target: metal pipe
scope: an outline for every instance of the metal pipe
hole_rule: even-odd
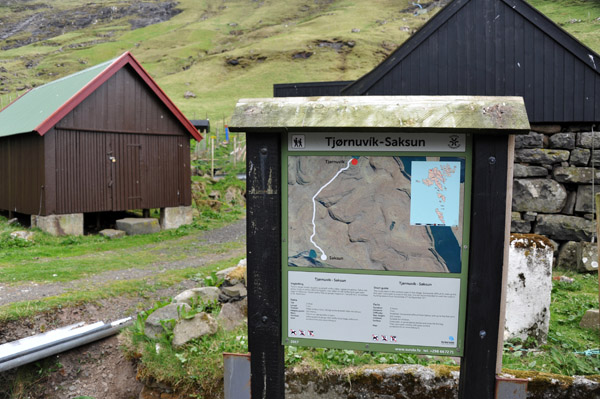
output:
[[[129,318],[119,320],[105,326],[101,329],[94,330],[88,334],[84,334],[80,336],[76,336],[64,342],[57,343],[8,361],[0,363],[0,372],[24,365],[82,345],[116,334],[123,328],[131,324],[133,319]]]

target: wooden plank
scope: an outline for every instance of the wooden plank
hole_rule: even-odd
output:
[[[351,129],[356,130],[361,128],[392,129],[421,128],[439,129],[452,128],[501,131],[528,130],[529,126],[522,98],[518,97],[448,96],[363,96],[351,97],[340,96],[336,97],[309,97],[239,99],[230,123],[231,127],[240,127],[265,131],[269,129],[303,129],[314,127],[333,129]]]
[[[534,29],[534,65],[533,88],[535,99],[533,114],[535,119],[541,121],[543,120],[544,108],[544,66],[544,39],[545,35],[538,29]]]
[[[574,114],[574,104],[573,100],[574,92],[574,69],[575,57],[569,53],[565,51],[564,60],[564,74],[563,78],[564,84],[564,90],[563,94],[564,102],[564,116],[565,120],[573,120]]]
[[[585,75],[584,89],[585,93],[583,101],[584,102],[583,106],[584,120],[593,120],[594,116],[595,89],[595,80],[598,75],[591,69],[585,66]]]
[[[465,350],[461,365],[459,385],[459,399],[486,398],[494,398],[496,363],[504,255],[507,177],[508,162],[507,158],[508,146],[508,137],[492,135],[475,135],[473,149],[472,205],[470,261],[468,283],[465,343]]]
[[[247,222],[248,300],[248,323],[249,349],[251,353],[251,392],[253,398],[284,398],[284,352],[282,344],[281,320],[282,316],[281,301],[281,182],[280,134],[276,133],[265,134],[255,133],[247,133]]]
[[[513,38],[515,46],[514,50],[515,52],[515,72],[514,95],[522,96],[525,92],[524,84],[525,80],[524,78],[525,74],[524,63],[524,20],[518,13],[515,17],[515,27],[514,38]]]
[[[585,65],[578,60],[575,60],[574,67],[574,80],[573,91],[574,89],[573,104],[574,113],[573,117],[575,121],[583,121],[584,114],[583,110],[584,106],[584,71]]]
[[[554,89],[553,89],[556,79],[554,72],[554,66],[555,62],[554,53],[554,42],[549,36],[545,36],[543,41],[544,45],[543,50],[544,51],[543,60],[544,65],[543,72],[543,94],[541,94],[543,99],[543,120],[548,121],[553,120],[554,96],[553,97]]]
[[[504,338],[504,334],[506,311],[506,290],[508,277],[509,257],[511,227],[512,215],[511,216],[512,206],[513,180],[514,168],[515,135],[510,135],[508,138],[507,163],[507,175],[506,179],[507,183],[506,194],[505,223],[505,227],[504,235],[505,239],[503,265],[501,289],[501,295],[499,321],[497,347],[496,374],[500,374],[502,370],[502,361]]]
[[[564,121],[564,58],[565,52],[563,48],[559,46],[554,46],[554,56],[555,60],[554,65],[554,72],[553,99],[553,120],[558,121]]]
[[[536,98],[533,85],[533,81],[535,72],[534,57],[534,42],[533,38],[534,32],[534,26],[529,22],[524,20],[524,61],[523,65],[524,69],[524,97],[529,119],[533,120]]]

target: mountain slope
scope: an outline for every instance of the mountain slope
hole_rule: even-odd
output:
[[[51,3],[21,2],[0,0],[0,100],[2,105],[15,98],[16,92],[57,78],[117,56],[127,50],[132,52],[186,115],[190,118],[209,118],[220,121],[228,118],[237,99],[243,97],[270,97],[273,83],[356,79],[372,69],[440,9],[440,2],[419,5],[407,0],[350,1],[346,0],[292,0],[284,2],[269,0],[230,0],[216,1],[182,0],[178,3],[156,1],[140,3],[131,0],[91,2],[83,6],[75,0],[57,0]],[[534,4],[594,49],[599,51],[600,4],[590,0],[535,0]],[[184,98],[186,91],[195,95]]]

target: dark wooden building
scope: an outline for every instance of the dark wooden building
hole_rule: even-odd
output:
[[[191,205],[190,138],[201,140],[199,133],[129,52],[120,57],[31,90],[0,111],[0,209],[31,215],[50,215],[187,206]]]
[[[469,95],[520,96],[524,98],[531,123],[600,122],[600,56],[582,44],[529,4],[522,0],[454,0],[432,18],[385,60],[365,76],[349,84],[345,82],[305,83],[274,85],[275,96],[316,96],[324,89],[340,88],[337,92],[329,95]]]

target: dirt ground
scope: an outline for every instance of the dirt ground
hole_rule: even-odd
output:
[[[119,348],[119,336],[112,336],[59,354],[43,361],[44,366],[51,369],[50,373],[42,373],[38,362],[0,373],[0,398],[63,399],[85,398],[120,399],[139,398],[144,384],[136,380],[136,365],[124,357]],[[130,316],[135,316],[139,310],[149,308],[156,299],[173,296],[184,290],[197,286],[193,280],[186,280],[174,286],[154,292],[145,298],[124,296],[59,310],[45,314],[38,314],[32,318],[0,324],[0,344],[8,342],[49,330],[83,321],[90,323],[101,321],[108,323]],[[0,304],[16,301],[30,300],[58,294],[71,289],[85,289],[86,285],[117,279],[138,278],[152,279],[153,276],[166,270],[204,265],[242,255],[246,252],[243,248],[220,254],[214,254],[197,257],[191,251],[184,261],[162,262],[143,270],[135,269],[103,273],[92,278],[59,284],[12,286],[0,285]],[[245,238],[245,220],[217,230],[199,233],[179,238],[196,242],[200,245],[237,241],[242,242]],[[32,382],[22,387],[14,387],[13,382],[18,374],[32,376]]]

